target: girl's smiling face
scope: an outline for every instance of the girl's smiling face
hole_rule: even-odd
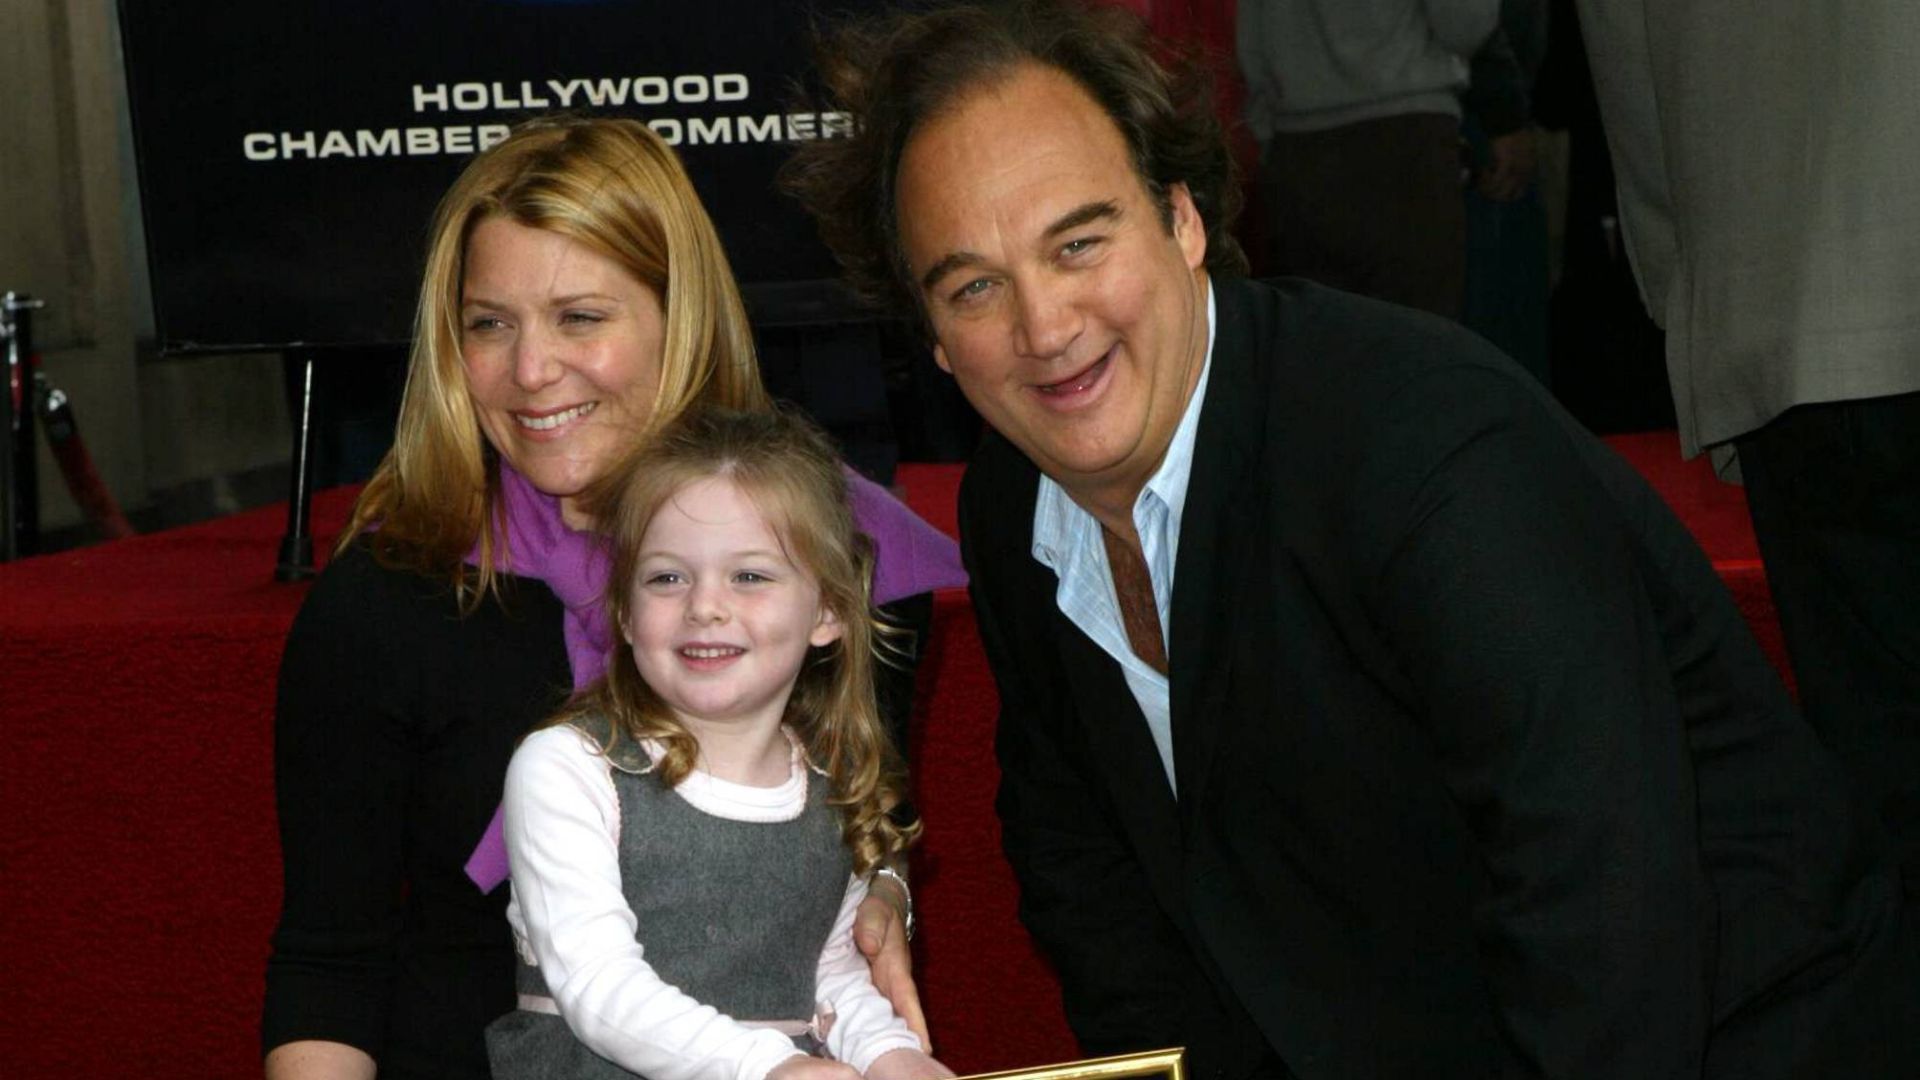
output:
[[[654,515],[643,537],[624,631],[639,673],[696,738],[725,726],[752,725],[755,730],[777,728],[809,647],[828,645],[840,637],[842,625],[824,605],[814,576],[789,561],[785,545],[752,500],[724,475],[687,484],[664,503]]]

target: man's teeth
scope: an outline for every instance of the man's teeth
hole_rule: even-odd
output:
[[[1108,358],[1104,356],[1093,365],[1076,375],[1052,384],[1041,387],[1042,393],[1055,394],[1075,393],[1085,389],[1094,383],[1102,371]]]
[[[552,430],[588,414],[597,407],[597,402],[589,402],[543,417],[531,417],[517,413],[513,417],[520,426],[537,431]]]
[[[741,654],[745,650],[735,647],[690,647],[682,648],[683,655],[696,659],[714,659]]]

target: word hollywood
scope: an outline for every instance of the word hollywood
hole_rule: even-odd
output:
[[[522,109],[613,107],[627,105],[688,104],[743,101],[749,96],[749,80],[745,74],[689,74],[671,77],[647,76],[624,78],[595,78],[549,79],[538,85],[527,79],[511,85],[499,81],[444,83],[411,86],[414,112],[434,110],[471,112]]]

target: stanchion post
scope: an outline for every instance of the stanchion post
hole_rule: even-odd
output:
[[[314,387],[314,353],[309,349],[296,354],[301,381],[295,425],[290,494],[288,504],[287,532],[282,541],[274,578],[283,582],[304,580],[314,576],[313,541],[310,528],[310,506],[313,465],[312,458],[312,426]]]
[[[44,306],[44,302],[22,293],[7,291],[0,299],[0,341],[5,343],[6,389],[0,396],[0,444],[0,508],[0,562],[37,553],[39,545],[39,517],[32,361],[32,312]]]
[[[4,363],[6,377],[0,387],[0,563],[16,558],[15,511],[14,415],[19,411],[16,394],[11,388],[19,385],[14,379],[13,350],[13,318],[9,310],[15,294],[8,292],[0,311],[0,363]]]

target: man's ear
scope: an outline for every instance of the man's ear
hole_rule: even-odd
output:
[[[809,644],[816,647],[823,647],[840,639],[844,631],[844,627],[832,609],[823,605],[815,626],[809,636]]]
[[[1188,186],[1183,182],[1174,182],[1166,187],[1173,237],[1180,246],[1189,269],[1198,269],[1205,262],[1207,241],[1205,224],[1194,203]]]
[[[933,356],[936,363],[942,371],[950,375],[952,374],[952,368],[942,345],[936,342],[933,348]]]

